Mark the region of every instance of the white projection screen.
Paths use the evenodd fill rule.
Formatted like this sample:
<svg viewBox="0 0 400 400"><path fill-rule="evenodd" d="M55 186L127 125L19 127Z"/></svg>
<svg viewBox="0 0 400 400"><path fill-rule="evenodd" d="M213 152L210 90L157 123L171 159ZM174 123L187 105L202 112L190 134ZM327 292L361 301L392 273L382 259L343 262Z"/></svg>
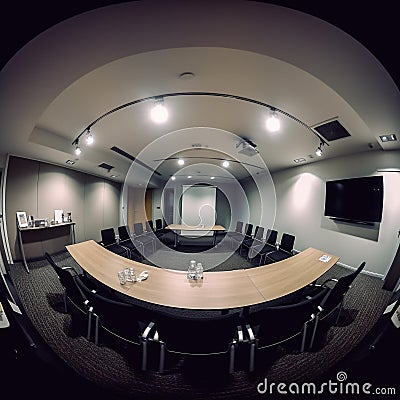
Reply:
<svg viewBox="0 0 400 400"><path fill-rule="evenodd" d="M216 187L208 186L199 186L183 185L182 202L182 224L199 227L215 226L216 216ZM202 231L182 231L180 234L188 236L211 236L214 232Z"/></svg>

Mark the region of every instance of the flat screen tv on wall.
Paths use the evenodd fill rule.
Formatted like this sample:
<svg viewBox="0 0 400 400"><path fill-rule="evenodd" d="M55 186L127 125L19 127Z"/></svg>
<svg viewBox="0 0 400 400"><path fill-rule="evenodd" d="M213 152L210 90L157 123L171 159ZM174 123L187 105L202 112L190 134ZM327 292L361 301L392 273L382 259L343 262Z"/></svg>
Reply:
<svg viewBox="0 0 400 400"><path fill-rule="evenodd" d="M370 223L381 222L383 206L383 176L366 177L354 178L330 181L326 181L325 204L324 215L335 219L360 223Z"/></svg>

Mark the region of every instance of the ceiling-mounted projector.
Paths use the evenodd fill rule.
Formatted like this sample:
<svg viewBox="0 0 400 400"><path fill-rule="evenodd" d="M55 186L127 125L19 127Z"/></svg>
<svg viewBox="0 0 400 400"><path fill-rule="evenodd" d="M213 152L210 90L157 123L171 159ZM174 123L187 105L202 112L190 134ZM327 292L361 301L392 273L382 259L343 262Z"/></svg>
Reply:
<svg viewBox="0 0 400 400"><path fill-rule="evenodd" d="M253 156L259 153L257 149L256 150L257 145L247 139L243 139L236 144L236 148L242 147L238 152L239 154L243 154L249 156Z"/></svg>

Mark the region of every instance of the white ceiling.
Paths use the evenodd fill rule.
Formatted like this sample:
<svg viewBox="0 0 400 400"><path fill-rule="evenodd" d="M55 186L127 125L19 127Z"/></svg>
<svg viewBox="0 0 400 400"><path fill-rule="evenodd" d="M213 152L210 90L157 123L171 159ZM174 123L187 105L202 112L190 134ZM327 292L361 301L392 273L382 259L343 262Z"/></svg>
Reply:
<svg viewBox="0 0 400 400"><path fill-rule="evenodd" d="M158 184L176 174L180 176L194 175L204 180L213 175L220 179L239 179L266 169L273 171L296 166L294 159L302 157L309 163L319 161L314 152L320 141L309 127L337 118L352 136L324 145L323 159L367 151L395 150L400 148L400 141L383 144L378 135L394 133L400 138L400 95L395 83L377 59L358 42L337 28L314 17L282 7L245 1L165 2L141 1L110 6L79 15L49 29L26 45L1 71L0 122L2 141L1 155L14 154L63 165L69 159L77 161L71 168L123 181L131 164L128 159L110 150L115 145L160 173L152 182ZM80 141L83 154L75 157L73 142L81 132L108 111L135 100L179 92L212 92L244 97L273 106L299 119L303 125L280 113L281 129L276 134L265 130L266 108L249 102L212 96L167 96L163 102L170 112L166 124L155 124L148 118L153 101L145 101L110 114L91 127L96 142L89 148ZM239 154L241 137L256 143L259 154L251 157ZM149 171L139 166L130 175L136 183L150 180ZM177 165L176 158L183 155L189 157L183 169ZM109 172L97 167L102 161L115 167ZM191 80L183 79L178 76L187 70L195 74ZM222 159L232 160L228 171L220 166Z"/></svg>

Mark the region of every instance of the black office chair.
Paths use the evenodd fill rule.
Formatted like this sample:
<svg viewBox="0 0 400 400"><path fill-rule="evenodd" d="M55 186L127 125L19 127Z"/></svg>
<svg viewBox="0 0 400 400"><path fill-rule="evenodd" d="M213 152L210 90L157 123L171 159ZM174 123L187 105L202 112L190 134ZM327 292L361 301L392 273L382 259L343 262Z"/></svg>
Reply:
<svg viewBox="0 0 400 400"><path fill-rule="evenodd" d="M268 229L266 234L264 243L260 244L256 244L250 248L248 253L248 257L247 257L249 261L254 262L257 257L259 257L259 266L265 258L266 254L277 250L277 238L278 232L272 229Z"/></svg>
<svg viewBox="0 0 400 400"><path fill-rule="evenodd" d="M241 234L237 234L230 237L232 246L232 248L235 247L240 250L241 245L244 240L253 238L252 237L253 225L254 224L248 223L245 224L244 232Z"/></svg>
<svg viewBox="0 0 400 400"><path fill-rule="evenodd" d="M310 285L311 289L308 291L308 295L312 296L321 291L328 290L328 293L321 305L322 310L318 318L321 321L328 321L325 325L325 329L329 328L332 325L337 325L344 303L345 297L350 289L353 282L363 269L366 263L365 261L360 264L358 268L351 273L340 278L339 279L333 278L328 279L320 285ZM311 347L313 346L316 334L314 331L311 342Z"/></svg>
<svg viewBox="0 0 400 400"><path fill-rule="evenodd" d="M293 255L293 251L295 239L295 236L290 234L284 233L283 234L279 246L278 250L273 251L265 254L264 259L264 260L268 259L269 261L274 262L281 261L290 257Z"/></svg>
<svg viewBox="0 0 400 400"><path fill-rule="evenodd" d="M303 352L309 348L308 342L315 328L315 324L320 310L319 306L328 292L328 288L324 288L313 296L296 303L284 305L280 305L268 307L255 311L244 317L246 336L245 342L249 344L249 371L254 371L255 367L255 359L256 351L268 349L291 344L290 350L296 350Z"/></svg>
<svg viewBox="0 0 400 400"><path fill-rule="evenodd" d="M72 316L72 323L77 327L80 332L83 332L88 340L91 334L91 319L89 315L89 309L90 309L87 298L81 290L77 286L73 278L79 275L73 267L67 266L62 267L57 264L50 255L49 253L45 252L45 257L46 259L57 275L63 288L63 299L64 311ZM82 275L82 281L85 281L87 286L91 288L92 284ZM86 330L83 329L85 326Z"/></svg>
<svg viewBox="0 0 400 400"><path fill-rule="evenodd" d="M119 244L128 249L129 249L129 258L132 259L143 260L143 256L138 248L141 244L134 241L131 237L128 225L118 226Z"/></svg>
<svg viewBox="0 0 400 400"><path fill-rule="evenodd" d="M150 310L137 306L105 297L98 293L89 289L84 283L80 276L76 276L75 281L87 298L90 306L90 313L94 321L94 342L96 345L105 344L111 345L130 344L141 347L142 353L141 370L147 370L147 361L148 343L154 341L154 335L157 335L154 323L151 319L151 314Z"/></svg>
<svg viewBox="0 0 400 400"><path fill-rule="evenodd" d="M154 233L158 239L162 241L163 239L164 234L165 236L166 231L163 226L163 223L161 218L159 218L155 220L155 226Z"/></svg>
<svg viewBox="0 0 400 400"><path fill-rule="evenodd" d="M118 244L114 229L113 227L101 230L101 242L100 244L110 251L121 256L128 257L129 257L129 252L128 248L125 247L119 244Z"/></svg>
<svg viewBox="0 0 400 400"><path fill-rule="evenodd" d="M148 233L144 232L143 225L141 222L137 222L139 223L134 223L133 227L134 229L134 240L141 244L141 245L143 249L143 256L145 256L145 252L149 247L152 254L155 250L155 239L153 235Z"/></svg>
<svg viewBox="0 0 400 400"><path fill-rule="evenodd" d="M243 340L243 333L239 318L239 314L235 313L215 316L194 318L172 314L164 314L158 313L156 316L156 324L159 335L160 351L160 362L159 371L164 373L165 353L174 353L189 356L221 356L226 355L229 359L229 363L228 372L233 373L235 364L235 352L237 347Z"/></svg>
<svg viewBox="0 0 400 400"><path fill-rule="evenodd" d="M254 233L254 237L246 238L243 241L240 248L240 253L242 253L242 250L246 250L247 248L247 254L253 246L257 248L257 246L259 246L263 244L263 240L264 228L260 226L256 226Z"/></svg>
<svg viewBox="0 0 400 400"><path fill-rule="evenodd" d="M236 226L234 231L231 231L221 232L221 235L225 237L224 238L232 239L234 237L239 237L239 238L243 237L243 229L244 223L241 221L237 221Z"/></svg>

